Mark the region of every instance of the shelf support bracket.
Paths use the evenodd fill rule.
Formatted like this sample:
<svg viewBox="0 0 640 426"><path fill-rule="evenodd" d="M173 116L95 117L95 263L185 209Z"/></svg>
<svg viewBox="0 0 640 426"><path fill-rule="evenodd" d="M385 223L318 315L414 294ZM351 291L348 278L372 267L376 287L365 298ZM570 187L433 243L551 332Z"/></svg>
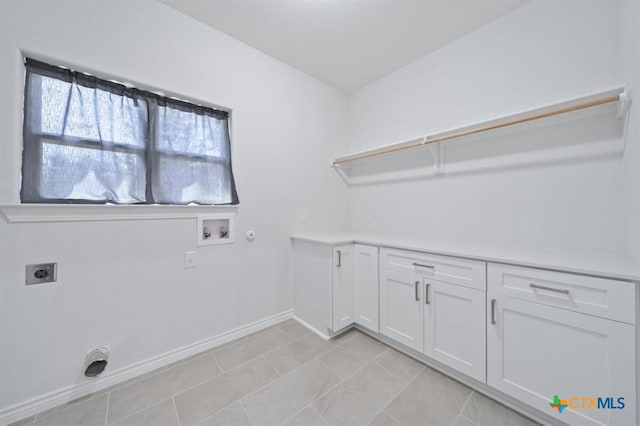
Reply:
<svg viewBox="0 0 640 426"><path fill-rule="evenodd" d="M632 100L632 94L629 89L625 89L619 96L619 100L618 107L616 114L616 118L621 118L626 115L630 107Z"/></svg>
<svg viewBox="0 0 640 426"><path fill-rule="evenodd" d="M429 151L433 160L433 166L434 174L444 174L444 146L439 142L428 145ZM428 142L426 136L423 143Z"/></svg>
<svg viewBox="0 0 640 426"><path fill-rule="evenodd" d="M332 166L336 171L340 177L345 183L345 184L349 185L349 179L344 169L339 164L333 165L332 163Z"/></svg>

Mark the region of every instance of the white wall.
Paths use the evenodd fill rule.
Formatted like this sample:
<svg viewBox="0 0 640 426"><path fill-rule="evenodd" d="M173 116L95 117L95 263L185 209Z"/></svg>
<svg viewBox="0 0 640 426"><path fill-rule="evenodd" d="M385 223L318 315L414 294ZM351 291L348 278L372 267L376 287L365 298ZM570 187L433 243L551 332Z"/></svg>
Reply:
<svg viewBox="0 0 640 426"><path fill-rule="evenodd" d="M629 84L635 95L634 105L631 110L628 124L624 166L625 166L625 191L628 195L626 208L629 250L634 259L640 263L640 97L640 0L624 0L620 9L620 41L619 46L623 68L624 78Z"/></svg>
<svg viewBox="0 0 640 426"><path fill-rule="evenodd" d="M97 0L20 1L0 0L0 203L18 203L23 77L20 49L89 70L210 103L232 108L234 170L241 203L236 222L239 239L232 245L199 248L195 247L195 220L158 220L17 224L0 220L0 410L70 385L86 383L81 371L86 353L101 344L112 348L111 372L292 308L289 234L296 229L342 229L347 224L347 190L327 165L345 139L346 98L343 94L287 66L155 1ZM24 264L47 261L59 262L58 284L25 287ZM197 269L183 270L183 252L197 249ZM252 244L242 238L246 229L254 229L258 236ZM309 221L303 225L298 221L303 211L309 212Z"/></svg>
<svg viewBox="0 0 640 426"><path fill-rule="evenodd" d="M350 223L355 230L391 233L428 239L547 248L624 253L627 247L623 159L621 145L623 124L609 114L545 126L521 127L511 132L448 144L445 153L445 174L435 177L352 187L350 194ZM478 30L354 93L349 102L350 151L367 149L534 108L624 84L619 43L619 3L604 0L572 1L534 0ZM430 163L427 153L413 152L403 159L366 162L367 173L393 168L393 162L413 165L417 162ZM567 154L592 152L579 160L569 160Z"/></svg>

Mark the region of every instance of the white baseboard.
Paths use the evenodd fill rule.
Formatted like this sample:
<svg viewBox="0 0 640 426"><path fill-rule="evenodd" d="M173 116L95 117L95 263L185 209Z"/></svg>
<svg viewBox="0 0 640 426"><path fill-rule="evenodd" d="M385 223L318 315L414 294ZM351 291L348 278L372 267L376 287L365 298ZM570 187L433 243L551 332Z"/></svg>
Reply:
<svg viewBox="0 0 640 426"><path fill-rule="evenodd" d="M283 312L234 329L219 335L193 343L120 369L110 373L93 381L79 385L72 385L8 407L0 409L0 425L6 425L34 415L49 409L101 390L170 364L224 344L282 322L293 317L292 309Z"/></svg>
<svg viewBox="0 0 640 426"><path fill-rule="evenodd" d="M312 326L308 323L296 316L294 312L292 318L299 322L311 331L317 335L325 340L329 340L335 337L345 333L349 330L355 328L355 323L348 326L340 330L340 331L328 334L329 333L324 333Z"/></svg>
<svg viewBox="0 0 640 426"><path fill-rule="evenodd" d="M325 340L329 340L334 336L322 332L317 329L298 317L294 314L293 314L292 318L299 322L317 335Z"/></svg>

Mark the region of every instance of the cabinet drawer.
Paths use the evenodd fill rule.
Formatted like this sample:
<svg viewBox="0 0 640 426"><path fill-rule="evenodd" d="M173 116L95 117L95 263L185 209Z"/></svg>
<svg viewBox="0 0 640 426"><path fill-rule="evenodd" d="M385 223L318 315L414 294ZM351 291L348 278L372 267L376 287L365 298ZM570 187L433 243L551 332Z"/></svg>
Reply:
<svg viewBox="0 0 640 426"><path fill-rule="evenodd" d="M636 284L628 282L580 275L507 265L488 263L488 290L492 292L535 302L632 324L636 324L635 303Z"/></svg>
<svg viewBox="0 0 640 426"><path fill-rule="evenodd" d="M404 271L414 271L419 274L446 282L482 290L486 290L486 263L481 261L477 261L447 256L429 254L420 252L385 248L380 248L380 263L381 267L389 270Z"/></svg>

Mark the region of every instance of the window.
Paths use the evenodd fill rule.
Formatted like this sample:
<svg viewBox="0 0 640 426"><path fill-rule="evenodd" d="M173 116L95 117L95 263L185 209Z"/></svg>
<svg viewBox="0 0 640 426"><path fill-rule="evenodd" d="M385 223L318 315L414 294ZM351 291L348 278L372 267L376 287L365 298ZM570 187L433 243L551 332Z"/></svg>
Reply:
<svg viewBox="0 0 640 426"><path fill-rule="evenodd" d="M24 141L21 198L22 203L100 203L139 204L238 204L231 164L228 112L218 110L164 97L85 74L27 59L24 113Z"/></svg>

